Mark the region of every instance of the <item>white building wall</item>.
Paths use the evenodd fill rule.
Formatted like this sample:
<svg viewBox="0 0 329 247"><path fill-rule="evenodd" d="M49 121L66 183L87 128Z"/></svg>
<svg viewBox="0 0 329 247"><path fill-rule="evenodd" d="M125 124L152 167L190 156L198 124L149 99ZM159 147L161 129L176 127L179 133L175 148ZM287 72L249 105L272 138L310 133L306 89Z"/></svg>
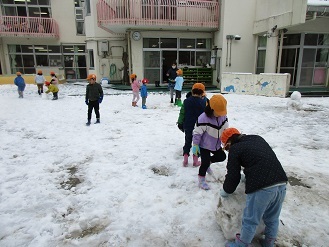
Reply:
<svg viewBox="0 0 329 247"><path fill-rule="evenodd" d="M85 36L83 35L76 35L75 11L75 8L74 1L60 1L52 0L51 3L52 14L52 18L55 19L59 26L59 40L57 40L57 44L62 43L84 43L85 41Z"/></svg>
<svg viewBox="0 0 329 247"><path fill-rule="evenodd" d="M256 8L256 0L243 1L239 0L223 0L221 7L221 16L220 31L215 34L215 45L223 49L217 55L221 57L220 72L241 72L243 73L248 72L254 73L255 67L256 45L257 37L252 34ZM228 47L226 36L229 35L240 35L242 40L233 40L231 48L231 66L229 66L230 56L229 45Z"/></svg>
<svg viewBox="0 0 329 247"><path fill-rule="evenodd" d="M91 5L91 12L92 14L85 17L85 23L86 43L87 49L92 49L94 52L94 58L95 66L93 70L89 70L89 73L92 73L96 74L97 78L107 77L113 80L122 80L122 72L120 71L123 67L122 54L127 51L127 43L125 34L116 34L112 32L105 30L97 26L97 9L96 7L97 1L90 1ZM107 42L108 46L108 51L106 55L102 54L101 49L101 42ZM110 77L111 68L111 64L115 65L116 74ZM112 70L113 72L113 65Z"/></svg>
<svg viewBox="0 0 329 247"><path fill-rule="evenodd" d="M307 0L257 0L255 16L255 21L253 31L254 34L257 34L269 31L276 24L279 30L286 27L300 24L305 23L306 12L307 6Z"/></svg>

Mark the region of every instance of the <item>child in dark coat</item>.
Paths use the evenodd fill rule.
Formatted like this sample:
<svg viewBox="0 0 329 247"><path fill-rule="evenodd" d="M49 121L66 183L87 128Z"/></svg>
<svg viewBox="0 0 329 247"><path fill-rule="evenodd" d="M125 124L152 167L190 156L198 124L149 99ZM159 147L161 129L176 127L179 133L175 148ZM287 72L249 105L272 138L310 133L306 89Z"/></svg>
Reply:
<svg viewBox="0 0 329 247"><path fill-rule="evenodd" d="M19 88L18 89L19 98L23 98L23 92L26 86L24 78L22 77L20 72L18 72L16 73L17 77L14 80L15 85Z"/></svg>
<svg viewBox="0 0 329 247"><path fill-rule="evenodd" d="M227 172L223 186L220 191L220 195L225 198L235 191L240 181L241 175L241 168L244 168L245 178L246 207L243 212L241 234L236 234L236 241L226 243L225 247L248 247L254 237L259 222L263 219L265 226L265 238L261 246L273 247L278 233L279 222L279 218L286 192L286 186L288 179L282 166L276 155L268 143L261 137L257 135L243 135L235 128L226 128L221 135L221 140L228 153Z"/></svg>
<svg viewBox="0 0 329 247"><path fill-rule="evenodd" d="M206 101L203 97L205 93L205 86L201 83L195 83L192 88L192 95L184 100L179 117L178 122L178 127L185 132L185 143L183 149L183 166L186 167L188 166L188 159L192 145L193 130L197 119L199 115L203 113L206 105ZM193 166L195 167L200 166L200 162L198 160L198 156L193 155Z"/></svg>
<svg viewBox="0 0 329 247"><path fill-rule="evenodd" d="M86 87L86 91L85 102L88 106L88 119L86 124L88 127L91 123L92 112L94 108L96 117L96 121L95 124L99 124L100 123L100 119L99 104L102 102L103 98L103 90L101 85L97 83L96 82L96 76L95 74L92 74L88 75L87 79L89 83Z"/></svg>

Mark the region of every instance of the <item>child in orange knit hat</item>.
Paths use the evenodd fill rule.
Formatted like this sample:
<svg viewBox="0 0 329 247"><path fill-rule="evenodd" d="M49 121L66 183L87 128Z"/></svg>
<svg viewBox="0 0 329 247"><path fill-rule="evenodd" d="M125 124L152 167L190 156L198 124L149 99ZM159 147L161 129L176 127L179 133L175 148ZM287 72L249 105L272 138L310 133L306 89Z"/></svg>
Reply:
<svg viewBox="0 0 329 247"><path fill-rule="evenodd" d="M222 144L220 140L220 137L224 129L228 128L227 109L227 102L223 95L217 94L212 96L207 105L204 112L199 116L197 121L196 126L193 132L193 154L196 155L201 156L201 165L199 169L198 179L200 188L206 190L210 189L205 179L206 173L214 177L213 171L209 168L211 163L220 162L224 161L226 159L226 155L222 148Z"/></svg>
<svg viewBox="0 0 329 247"><path fill-rule="evenodd" d="M141 85L142 84L138 81L137 80L137 75L135 74L131 74L130 76L131 82L131 86L133 94L132 105L132 106L136 107L139 100L140 99L139 92Z"/></svg>

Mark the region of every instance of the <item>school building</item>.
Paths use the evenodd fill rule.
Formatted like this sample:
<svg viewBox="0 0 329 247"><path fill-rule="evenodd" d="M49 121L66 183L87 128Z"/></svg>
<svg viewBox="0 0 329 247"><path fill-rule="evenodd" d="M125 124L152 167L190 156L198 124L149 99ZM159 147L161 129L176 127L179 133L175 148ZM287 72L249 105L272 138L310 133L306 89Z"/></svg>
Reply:
<svg viewBox="0 0 329 247"><path fill-rule="evenodd" d="M323 0L183 0L1 0L0 29L0 72L3 76L14 74L19 71L26 75L34 75L39 68L46 74L50 71L54 71L68 82L85 80L89 73L95 73L98 78L106 77L113 83L129 84L129 73L136 73L140 79L148 78L152 84L159 81L160 85L166 82L166 72L173 62L183 69L186 86L199 82L220 87L222 75L228 73L290 73L290 89L317 90L328 90L329 74L329 0Z"/></svg>

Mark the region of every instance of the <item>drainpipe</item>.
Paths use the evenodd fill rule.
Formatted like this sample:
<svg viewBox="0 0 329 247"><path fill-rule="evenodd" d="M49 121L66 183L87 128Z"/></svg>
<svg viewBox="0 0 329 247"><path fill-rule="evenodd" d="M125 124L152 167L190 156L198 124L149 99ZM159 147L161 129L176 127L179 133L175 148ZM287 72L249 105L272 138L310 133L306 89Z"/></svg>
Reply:
<svg viewBox="0 0 329 247"><path fill-rule="evenodd" d="M281 33L280 42L279 53L278 57L277 68L277 73L280 73L281 60L282 56L282 52L283 42L284 33L281 29L280 35Z"/></svg>
<svg viewBox="0 0 329 247"><path fill-rule="evenodd" d="M128 38L127 36L128 44L128 52L129 68L129 73L128 71L129 77L127 78L130 78L130 74L132 73L132 59L131 44L131 31L128 31ZM127 85L129 85L129 80L128 83Z"/></svg>
<svg viewBox="0 0 329 247"><path fill-rule="evenodd" d="M226 56L226 68L228 65L228 53L229 45L229 41L227 38L227 43Z"/></svg>
<svg viewBox="0 0 329 247"><path fill-rule="evenodd" d="M231 53L232 47L232 39L230 39L230 53L229 57L230 55L229 60L229 67L231 67L231 55L232 51Z"/></svg>

